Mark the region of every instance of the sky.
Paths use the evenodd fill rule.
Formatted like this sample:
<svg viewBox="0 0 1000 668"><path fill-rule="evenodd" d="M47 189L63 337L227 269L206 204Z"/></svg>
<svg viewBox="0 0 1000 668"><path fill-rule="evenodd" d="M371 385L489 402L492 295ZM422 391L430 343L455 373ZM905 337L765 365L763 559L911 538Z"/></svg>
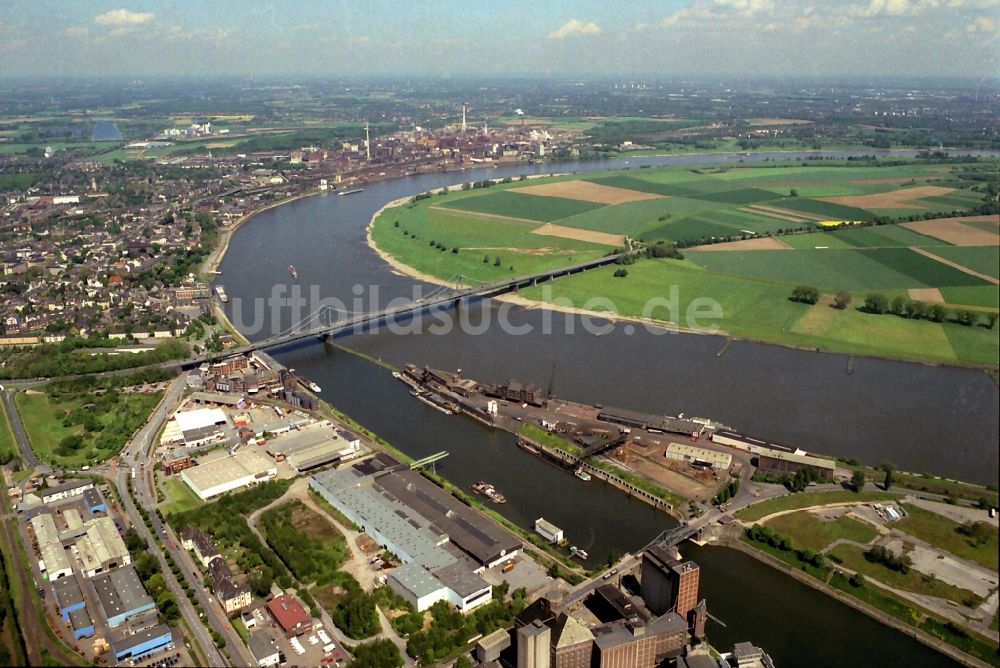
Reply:
<svg viewBox="0 0 1000 668"><path fill-rule="evenodd" d="M471 77L505 76L628 77L737 76L748 79L774 77L951 77L976 78L1000 76L1000 0L429 0L163 0L140 2L117 0L3 0L0 4L0 77L118 76L135 77L208 75L341 77L390 76Z"/></svg>

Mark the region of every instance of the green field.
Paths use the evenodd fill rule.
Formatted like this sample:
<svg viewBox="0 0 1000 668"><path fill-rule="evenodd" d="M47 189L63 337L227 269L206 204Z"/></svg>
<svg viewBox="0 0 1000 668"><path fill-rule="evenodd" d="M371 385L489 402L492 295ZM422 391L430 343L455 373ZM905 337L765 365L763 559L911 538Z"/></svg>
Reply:
<svg viewBox="0 0 1000 668"><path fill-rule="evenodd" d="M957 263L973 270L1000 279L1000 246L970 246L964 247L950 246L930 249L932 253Z"/></svg>
<svg viewBox="0 0 1000 668"><path fill-rule="evenodd" d="M122 448L134 430L143 424L160 400L161 392L116 395L115 399L105 404L100 401L73 395L67 399L55 399L45 394L17 394L15 400L23 424L30 440L32 449L41 460L60 466L76 468L106 460ZM70 416L93 412L82 424L78 422L69 423ZM65 439L71 436L80 436L79 444L72 448L65 447Z"/></svg>
<svg viewBox="0 0 1000 668"><path fill-rule="evenodd" d="M927 577L912 568L905 574L891 569L879 563L870 562L865 558L863 549L853 545L841 544L832 549L829 554L838 557L845 568L861 573L866 577L870 577L890 587L918 594L943 598L963 605L973 602L972 608L978 604L979 599L972 592L954 586L932 577Z"/></svg>
<svg viewBox="0 0 1000 668"><path fill-rule="evenodd" d="M938 514L913 505L903 504L908 515L897 522L894 527L930 544L964 559L969 559L993 570L998 570L998 550L1000 546L996 527L990 527L988 540L978 545L967 536L959 532L961 525Z"/></svg>
<svg viewBox="0 0 1000 668"><path fill-rule="evenodd" d="M737 518L747 522L752 522L777 512L792 510L800 510L806 508L830 504L857 502L862 503L874 501L880 501L899 498L900 494L871 490L864 490L860 493L847 490L836 490L823 492L801 492L756 503L736 513Z"/></svg>
<svg viewBox="0 0 1000 668"><path fill-rule="evenodd" d="M0 464L6 463L18 457L18 449L15 442L13 434L10 428L6 412L2 406L0 406Z"/></svg>
<svg viewBox="0 0 1000 668"><path fill-rule="evenodd" d="M832 521L825 521L806 511L779 516L766 523L778 533L790 537L797 547L821 551L836 540L846 539L865 545L877 537L876 530L864 522L845 516Z"/></svg>
<svg viewBox="0 0 1000 668"><path fill-rule="evenodd" d="M159 506L165 515L187 511L199 506L203 503L185 483L176 475L165 477L163 484L165 499Z"/></svg>
<svg viewBox="0 0 1000 668"><path fill-rule="evenodd" d="M915 252L920 247L996 277L997 247L956 247L894 224L824 230L814 220L792 221L747 207L757 203L832 219L872 220L874 212L815 199L842 194L879 194L929 183L960 188L951 194L977 207L981 196L972 185L930 163L889 167L777 165L772 166L644 169L591 174L584 180L662 197L604 206L576 200L519 193L521 186L584 178L572 175L495 184L488 188L467 188L421 199L383 212L371 232L377 247L417 270L445 280L459 274L481 282L562 266L606 254L617 241L604 239L605 245L583 240L589 231L627 236L650 244L658 240L677 243L686 260L641 260L629 266L626 278L613 278L616 267L595 270L522 291L523 296L538 300L564 298L583 309L593 296L611 299L618 314L689 326L683 312L700 296L717 301L724 316L714 323L721 334L830 351L920 360L994 366L1000 356L1000 342L986 326L963 326L954 322L956 309L967 306L982 311L997 308L998 288L990 282ZM866 295L876 291L887 299L909 298L908 289L939 288L947 304L945 322L874 315L860 311ZM800 285L814 286L829 299L840 290L852 294L852 306L835 312L788 301L793 287ZM777 235L790 249L705 250L691 246L760 236ZM673 285L679 292L679 314L665 315L663 309L648 309L650 299L668 297ZM545 222L569 229L570 239L535 233Z"/></svg>
<svg viewBox="0 0 1000 668"><path fill-rule="evenodd" d="M545 222L549 222L596 209L603 208L601 204L555 197L532 195L506 191L502 191L452 200L441 205L453 209L496 216L517 218Z"/></svg>

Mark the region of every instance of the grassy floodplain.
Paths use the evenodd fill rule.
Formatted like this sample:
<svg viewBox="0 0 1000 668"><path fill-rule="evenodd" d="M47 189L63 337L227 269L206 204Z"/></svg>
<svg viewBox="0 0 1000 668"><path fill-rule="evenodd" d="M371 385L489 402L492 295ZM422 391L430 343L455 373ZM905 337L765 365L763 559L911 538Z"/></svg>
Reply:
<svg viewBox="0 0 1000 668"><path fill-rule="evenodd" d="M828 351L996 367L1000 354L996 330L989 328L990 317L1000 311L998 270L1000 230L995 216L973 215L985 196L979 172L992 170L991 164L895 164L883 167L864 162L817 163L641 169L516 180L427 196L380 213L374 223L371 236L377 248L422 273L444 280L458 274L483 282L599 257L624 245L626 237L647 243L672 242L684 251L684 259L642 259L627 267L627 277L614 277L620 267L606 267L522 291L523 297L584 307L593 296L611 299L619 316L650 318L684 327L711 327L726 335ZM945 308L944 318L873 314L862 309L866 296L873 294ZM719 303L723 317L691 324L685 316L689 305L701 297ZM672 285L677 287L679 309L645 311L651 297L669 297ZM789 301L793 287L814 286L822 298L814 305ZM844 310L831 307L837 292L848 292L851 302ZM960 324L959 312L971 311L973 324Z"/></svg>

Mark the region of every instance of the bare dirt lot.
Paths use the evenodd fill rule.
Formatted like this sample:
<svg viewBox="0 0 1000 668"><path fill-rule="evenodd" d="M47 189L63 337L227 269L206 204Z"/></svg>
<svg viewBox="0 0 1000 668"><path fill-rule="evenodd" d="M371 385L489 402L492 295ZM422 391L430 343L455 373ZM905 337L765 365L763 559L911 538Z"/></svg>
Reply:
<svg viewBox="0 0 1000 668"><path fill-rule="evenodd" d="M904 188L881 193L876 193L864 195L828 197L815 198L820 200L843 205L864 208L906 208L921 209L926 207L922 204L915 201L921 198L945 195L951 193L955 189L938 186L920 186L909 188Z"/></svg>
<svg viewBox="0 0 1000 668"><path fill-rule="evenodd" d="M712 469L703 469L675 460L669 460L664 455L667 445L643 446L631 442L605 455L620 466L636 471L640 475L653 481L688 498L705 499L712 498L726 476L720 473L718 478Z"/></svg>
<svg viewBox="0 0 1000 668"><path fill-rule="evenodd" d="M794 325L791 330L798 333L819 336L826 335L840 311L833 307L833 297L829 295L821 295L817 303L810 308Z"/></svg>
<svg viewBox="0 0 1000 668"><path fill-rule="evenodd" d="M902 223L902 226L917 232L946 242L954 245L967 246L997 245L1000 241L1000 227L997 232L990 232L973 227L964 223L984 221L996 222L998 217L987 215L962 218L944 218L921 221Z"/></svg>
<svg viewBox="0 0 1000 668"><path fill-rule="evenodd" d="M792 248L788 244L779 239L771 237L762 237L758 238L698 246L691 249L694 250L721 251L744 250L764 250L787 249Z"/></svg>
<svg viewBox="0 0 1000 668"><path fill-rule="evenodd" d="M513 192L544 196L558 197L611 205L634 201L650 199L663 199L663 196L599 184L581 180L572 180L517 188Z"/></svg>
<svg viewBox="0 0 1000 668"><path fill-rule="evenodd" d="M580 229L548 223L539 227L531 232L534 234L558 237L572 239L617 247L621 247L625 245L624 236L588 230Z"/></svg>
<svg viewBox="0 0 1000 668"><path fill-rule="evenodd" d="M945 303L945 299L938 288L912 288L908 290L909 299L930 303Z"/></svg>

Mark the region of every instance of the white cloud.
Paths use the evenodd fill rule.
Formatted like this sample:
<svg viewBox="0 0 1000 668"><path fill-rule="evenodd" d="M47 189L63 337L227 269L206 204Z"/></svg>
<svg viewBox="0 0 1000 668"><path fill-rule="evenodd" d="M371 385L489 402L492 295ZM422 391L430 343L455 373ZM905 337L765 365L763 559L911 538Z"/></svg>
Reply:
<svg viewBox="0 0 1000 668"><path fill-rule="evenodd" d="M985 16L980 16L967 25L965 29L966 33L971 35L1000 33L1000 20Z"/></svg>
<svg viewBox="0 0 1000 668"><path fill-rule="evenodd" d="M548 34L548 39L564 39L570 37L582 35L591 35L600 33L602 29L599 25L592 21L588 22L583 22L576 19L571 19L557 29Z"/></svg>
<svg viewBox="0 0 1000 668"><path fill-rule="evenodd" d="M71 26L62 31L62 34L68 37L77 38L86 38L89 34L89 28L85 26Z"/></svg>
<svg viewBox="0 0 1000 668"><path fill-rule="evenodd" d="M910 16L941 8L944 0L869 0L868 5L851 5L847 10L850 15L860 18L889 17ZM950 7L955 8L966 7L970 8L977 5L985 5L996 0L950 0Z"/></svg>
<svg viewBox="0 0 1000 668"><path fill-rule="evenodd" d="M645 22L638 22L633 27L633 32L644 32L649 28L649 24Z"/></svg>
<svg viewBox="0 0 1000 668"><path fill-rule="evenodd" d="M352 37L347 40L348 43L354 45L368 45L371 41L370 36L359 36L355 37Z"/></svg>
<svg viewBox="0 0 1000 668"><path fill-rule="evenodd" d="M99 15L94 18L94 23L101 26L116 27L136 26L150 22L155 18L155 14L147 12L132 12L125 9L115 9Z"/></svg>

